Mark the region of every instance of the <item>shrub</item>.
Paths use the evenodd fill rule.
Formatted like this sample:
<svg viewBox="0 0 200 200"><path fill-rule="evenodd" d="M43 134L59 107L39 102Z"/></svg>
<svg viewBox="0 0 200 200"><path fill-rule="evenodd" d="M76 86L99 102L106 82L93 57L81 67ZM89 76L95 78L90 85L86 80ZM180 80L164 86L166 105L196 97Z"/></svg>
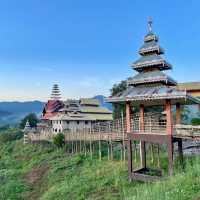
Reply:
<svg viewBox="0 0 200 200"><path fill-rule="evenodd" d="M4 132L0 134L0 143L4 143L12 141L21 139L23 136L24 135L22 131L15 129L9 129Z"/></svg>
<svg viewBox="0 0 200 200"><path fill-rule="evenodd" d="M63 147L65 143L65 139L64 134L60 133L59 133L53 137L53 144L57 146L58 148L62 148Z"/></svg>
<svg viewBox="0 0 200 200"><path fill-rule="evenodd" d="M191 121L192 125L200 125L200 118L193 118Z"/></svg>

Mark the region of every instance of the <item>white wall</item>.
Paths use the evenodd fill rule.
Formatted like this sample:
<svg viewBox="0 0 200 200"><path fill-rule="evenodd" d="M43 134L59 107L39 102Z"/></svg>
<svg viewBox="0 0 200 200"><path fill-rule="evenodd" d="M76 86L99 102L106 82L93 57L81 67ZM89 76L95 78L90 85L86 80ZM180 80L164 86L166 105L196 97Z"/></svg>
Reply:
<svg viewBox="0 0 200 200"><path fill-rule="evenodd" d="M91 121L64 121L65 120L61 121L59 120L57 121L52 121L52 129L53 133L56 133L54 134L61 132L62 132L67 129L71 130L71 131L79 129L88 128L92 127L91 126Z"/></svg>

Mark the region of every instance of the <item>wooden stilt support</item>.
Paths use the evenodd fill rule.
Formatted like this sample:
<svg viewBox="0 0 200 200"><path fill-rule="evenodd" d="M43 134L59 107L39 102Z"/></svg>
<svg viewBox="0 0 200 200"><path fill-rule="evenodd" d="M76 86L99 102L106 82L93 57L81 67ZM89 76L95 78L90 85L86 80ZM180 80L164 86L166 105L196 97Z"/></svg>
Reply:
<svg viewBox="0 0 200 200"><path fill-rule="evenodd" d="M112 139L110 137L110 159L113 160L113 150Z"/></svg>
<svg viewBox="0 0 200 200"><path fill-rule="evenodd" d="M160 167L160 148L158 143L157 148L157 165L159 169Z"/></svg>
<svg viewBox="0 0 200 200"><path fill-rule="evenodd" d="M121 122L122 128L122 134L123 134L122 138L123 136L122 141L123 155L124 162L126 159L126 152L125 139L125 131L124 120L123 111L121 112L121 116L122 124Z"/></svg>
<svg viewBox="0 0 200 200"><path fill-rule="evenodd" d="M100 123L99 125L99 159L100 161L102 157L101 152L101 135L100 130L101 132L100 127Z"/></svg>
<svg viewBox="0 0 200 200"><path fill-rule="evenodd" d="M179 159L180 165L184 168L183 154L182 141L181 137L178 141L178 147Z"/></svg>
<svg viewBox="0 0 200 200"><path fill-rule="evenodd" d="M110 160L110 149L109 140L107 143L107 152L108 160Z"/></svg>
<svg viewBox="0 0 200 200"><path fill-rule="evenodd" d="M166 128L168 136L168 142L167 146L168 150L168 158L169 170L169 174L170 176L173 175L173 143L172 139L173 127L173 123L171 107L171 102L170 100L166 100L166 107L165 105L166 111L166 120L167 118L166 126L167 126Z"/></svg>
<svg viewBox="0 0 200 200"><path fill-rule="evenodd" d="M132 160L132 142L129 138L128 143L128 169L129 179L131 182L132 176L133 167Z"/></svg>
<svg viewBox="0 0 200 200"><path fill-rule="evenodd" d="M176 124L181 124L181 107L180 103L177 103L176 106Z"/></svg>
<svg viewBox="0 0 200 200"><path fill-rule="evenodd" d="M135 141L134 144L134 157L135 157L134 161L137 162L137 145Z"/></svg>
<svg viewBox="0 0 200 200"><path fill-rule="evenodd" d="M131 130L131 106L130 102L126 102L126 128L127 132L130 132Z"/></svg>
<svg viewBox="0 0 200 200"><path fill-rule="evenodd" d="M90 137L89 142L89 147L90 151L89 149L90 152L90 156L92 160L93 155L92 154L92 127L90 127L89 132L90 135L89 139Z"/></svg>
<svg viewBox="0 0 200 200"><path fill-rule="evenodd" d="M140 143L140 150L141 166L142 168L146 168L146 152L145 143L146 142L142 141ZM144 124L144 105L141 104L140 107L140 130L143 134L144 131L144 127L145 129Z"/></svg>

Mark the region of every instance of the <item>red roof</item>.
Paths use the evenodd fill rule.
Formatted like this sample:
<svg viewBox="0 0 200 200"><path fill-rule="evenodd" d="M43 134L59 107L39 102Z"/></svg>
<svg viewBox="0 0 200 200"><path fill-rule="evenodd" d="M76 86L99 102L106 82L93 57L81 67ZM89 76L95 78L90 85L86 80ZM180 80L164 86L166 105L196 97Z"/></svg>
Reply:
<svg viewBox="0 0 200 200"><path fill-rule="evenodd" d="M42 120L43 119L50 119L48 118L52 117L58 113L59 109L60 109L64 107L64 103L62 101L58 100L48 100L48 101L45 105L43 112Z"/></svg>

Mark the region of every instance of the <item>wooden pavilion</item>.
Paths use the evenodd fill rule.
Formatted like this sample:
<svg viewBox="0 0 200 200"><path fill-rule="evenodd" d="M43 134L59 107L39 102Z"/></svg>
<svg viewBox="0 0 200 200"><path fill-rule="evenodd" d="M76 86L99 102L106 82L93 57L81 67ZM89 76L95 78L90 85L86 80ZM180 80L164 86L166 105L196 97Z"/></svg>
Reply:
<svg viewBox="0 0 200 200"><path fill-rule="evenodd" d="M173 137L174 129L175 124L181 124L181 105L200 104L200 101L196 98L187 93L187 91L178 90L176 86L177 82L162 71L172 69L172 66L160 55L164 54L164 49L159 45L157 36L152 29L152 20L149 18L148 25L148 33L144 38L144 43L139 50L140 57L137 61L133 63L132 68L138 72L134 77L128 80L128 88L123 92L109 98L108 101L114 104L126 104L126 128L128 140L128 171L130 180L140 180L151 181L155 179L159 179L161 175L161 171L156 169L151 169L146 166L146 143L167 144L169 175L173 175L173 145L176 141L178 144L178 150L181 160L183 156L182 149L182 139ZM163 110L163 114L165 117L165 123L161 124L159 120L155 123L149 123L149 118L146 112L146 109L152 106L160 106ZM133 141L140 141L140 147L141 167L137 170L133 170L132 147ZM134 110L135 107L139 107L139 119L138 121L139 127L137 129ZM172 106L176 106L176 119L173 121L172 110ZM152 171L156 176L149 175Z"/></svg>

